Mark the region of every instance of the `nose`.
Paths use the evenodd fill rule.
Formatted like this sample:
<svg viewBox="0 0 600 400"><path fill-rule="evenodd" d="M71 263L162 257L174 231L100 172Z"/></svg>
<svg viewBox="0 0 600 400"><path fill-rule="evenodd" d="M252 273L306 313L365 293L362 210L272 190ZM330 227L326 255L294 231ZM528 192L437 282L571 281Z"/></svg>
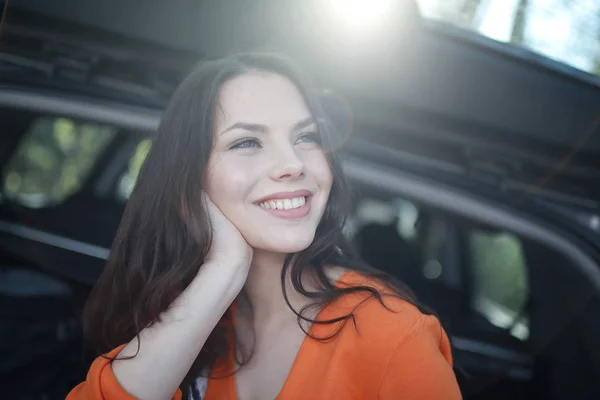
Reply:
<svg viewBox="0 0 600 400"><path fill-rule="evenodd" d="M304 162L292 145L278 146L277 153L273 155L275 161L271 173L271 179L277 181L295 179L300 178L304 176L305 166Z"/></svg>

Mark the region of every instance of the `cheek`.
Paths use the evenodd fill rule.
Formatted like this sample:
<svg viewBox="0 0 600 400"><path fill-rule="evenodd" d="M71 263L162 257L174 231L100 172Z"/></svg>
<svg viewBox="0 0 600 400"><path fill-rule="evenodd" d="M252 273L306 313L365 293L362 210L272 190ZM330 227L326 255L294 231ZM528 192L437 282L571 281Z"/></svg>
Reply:
<svg viewBox="0 0 600 400"><path fill-rule="evenodd" d="M234 224L241 223L239 216L243 215L249 195L256 180L254 168L253 170L244 159L229 157L217 154L209 159L208 168L206 172L206 191L211 199L224 215L231 220Z"/></svg>
<svg viewBox="0 0 600 400"><path fill-rule="evenodd" d="M332 178L333 180L331 169L328 160L323 152L318 152L311 156L310 160L307 160L307 165L310 165L311 172L320 187L323 191L329 192L332 184Z"/></svg>

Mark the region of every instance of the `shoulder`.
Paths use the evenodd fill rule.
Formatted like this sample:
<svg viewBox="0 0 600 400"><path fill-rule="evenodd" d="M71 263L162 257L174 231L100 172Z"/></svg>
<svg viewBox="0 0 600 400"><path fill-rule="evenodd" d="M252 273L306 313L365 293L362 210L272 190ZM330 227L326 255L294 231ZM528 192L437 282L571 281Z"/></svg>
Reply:
<svg viewBox="0 0 600 400"><path fill-rule="evenodd" d="M352 271L344 271L337 280L337 286L341 288L348 288L365 287L375 289L377 293L381 295L381 302L370 291L359 291L343 296L329 306L328 318L333 318L351 314L354 321L344 328L346 340L360 340L362 345L372 346L375 353L381 353L385 354L400 346L405 342L418 342L423 346L429 346L443 350L445 356L451 363L451 355L448 347L446 351L444 344L448 339L437 317L422 313L416 305L394 293L385 283L377 279Z"/></svg>
<svg viewBox="0 0 600 400"><path fill-rule="evenodd" d="M436 399L460 399L461 395L452 368L452 359L450 342L437 317L424 314L412 303L393 294L384 282L355 272L346 272L338 280L338 288L363 286L372 288L382 295L382 303L368 291L360 291L346 295L330 305L329 318L352 314L354 321L346 323L340 332L336 347L344 349L344 364L356 366L360 371L352 375L356 381L365 381L365 386L372 388L376 394L370 397L381 399L411 398Z"/></svg>
<svg viewBox="0 0 600 400"><path fill-rule="evenodd" d="M336 286L340 288L367 288L372 290L361 290L341 297L337 302L337 307L342 311L352 311L355 316L367 321L377 322L379 328L385 330L403 328L410 330L418 328L419 324L431 324L437 318L426 315L420 311L418 307L405 297L399 295L383 281L358 272L346 271L339 276ZM381 297L381 301L377 298L377 294Z"/></svg>

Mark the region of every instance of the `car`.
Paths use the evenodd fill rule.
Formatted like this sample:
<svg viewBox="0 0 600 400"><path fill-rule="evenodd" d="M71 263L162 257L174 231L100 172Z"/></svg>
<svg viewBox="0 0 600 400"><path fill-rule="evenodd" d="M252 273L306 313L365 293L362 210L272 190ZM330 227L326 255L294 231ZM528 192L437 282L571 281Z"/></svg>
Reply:
<svg viewBox="0 0 600 400"><path fill-rule="evenodd" d="M312 11L305 6L262 0L247 9L239 2L148 2L143 9L129 1L51 3L29 0L6 7L0 50L1 191L0 216L0 302L2 346L0 390L7 399L59 399L84 378L93 356L83 345L79 319L85 299L104 267L120 218L159 121L161 111L180 79L198 62L242 50L270 47L293 56L317 78L321 98L339 132L343 166L357 194L354 209L344 230L366 262L404 281L425 305L436 311L451 338L456 372L465 399L600 399L600 128L600 79L555 61L457 29L421 19L409 5L396 15L392 28L375 32L373 41L342 42L350 35L324 35L328 26L303 30L289 21L305 20Z"/></svg>

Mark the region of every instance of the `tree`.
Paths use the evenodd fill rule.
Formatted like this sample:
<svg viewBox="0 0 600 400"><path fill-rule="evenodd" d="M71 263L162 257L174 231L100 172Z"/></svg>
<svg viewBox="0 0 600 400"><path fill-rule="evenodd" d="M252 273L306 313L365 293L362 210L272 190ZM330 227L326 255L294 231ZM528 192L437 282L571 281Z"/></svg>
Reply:
<svg viewBox="0 0 600 400"><path fill-rule="evenodd" d="M78 191L91 171L97 159L108 146L116 135L116 128L85 122L79 122L66 118L41 117L33 123L5 168L3 175L4 192L6 196L25 205L33 207L41 207L57 204Z"/></svg>
<svg viewBox="0 0 600 400"><path fill-rule="evenodd" d="M461 12L465 21L469 26L473 26L473 23L484 0L465 0L461 8Z"/></svg>
<svg viewBox="0 0 600 400"><path fill-rule="evenodd" d="M524 34L527 21L527 14L529 10L529 0L519 0L518 6L516 7L515 14L514 22L512 28L511 38L511 42L517 44L522 44L524 41Z"/></svg>
<svg viewBox="0 0 600 400"><path fill-rule="evenodd" d="M423 6L428 5L423 9L427 15L458 26L463 28L472 29L475 18L484 0L438 0L426 3L423 1L421 5Z"/></svg>

